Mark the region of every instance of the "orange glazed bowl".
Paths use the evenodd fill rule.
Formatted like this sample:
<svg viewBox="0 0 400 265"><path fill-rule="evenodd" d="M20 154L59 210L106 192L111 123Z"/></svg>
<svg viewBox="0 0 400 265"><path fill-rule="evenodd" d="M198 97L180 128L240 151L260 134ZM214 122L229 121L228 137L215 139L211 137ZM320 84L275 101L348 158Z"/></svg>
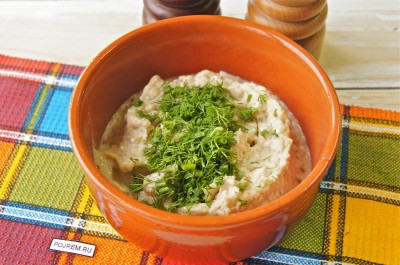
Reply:
<svg viewBox="0 0 400 265"><path fill-rule="evenodd" d="M222 264L247 258L275 245L299 222L313 202L322 179L332 162L338 147L340 135L340 122L339 105L335 91L327 75L312 56L291 40L263 26L239 19L216 16L187 16L164 20L141 27L119 38L99 53L83 73L72 96L69 112L69 132L74 152L86 176L86 180L91 192L103 214L118 233L144 250L164 258L172 264ZM106 126L113 114L131 95L142 90L152 76L158 74L164 79L181 75L196 73L205 69L217 72L221 70L267 87L283 101L295 115L303 130L311 153L312 171L300 184L283 196L261 207L225 216L186 216L160 210L144 204L122 192L105 177L96 166L93 157L93 149L97 148Z"/></svg>

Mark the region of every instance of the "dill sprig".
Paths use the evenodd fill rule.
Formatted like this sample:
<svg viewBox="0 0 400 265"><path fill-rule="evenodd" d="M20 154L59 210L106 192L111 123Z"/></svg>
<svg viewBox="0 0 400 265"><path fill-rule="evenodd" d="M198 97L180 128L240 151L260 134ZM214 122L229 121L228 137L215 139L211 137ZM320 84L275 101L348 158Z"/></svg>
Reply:
<svg viewBox="0 0 400 265"><path fill-rule="evenodd" d="M157 119L156 127L149 136L150 145L144 151L148 161L148 166L152 172L163 172L163 177L155 181L155 193L153 206L164 210L164 203L168 198L169 204L166 210L172 211L183 206L190 206L197 203L206 202L208 195L204 191L209 190L212 183L222 185L224 175L235 175L238 179L242 175L238 171L236 155L232 147L236 143L235 132L240 129L245 130L243 124L251 120L256 112L255 108L246 108L238 105L229 91L220 84L207 84L201 87L175 86L165 83L163 87L163 94L159 103L161 113ZM148 118L155 122L156 118L140 111L139 115ZM140 188L140 182L136 181L132 192L137 192Z"/></svg>

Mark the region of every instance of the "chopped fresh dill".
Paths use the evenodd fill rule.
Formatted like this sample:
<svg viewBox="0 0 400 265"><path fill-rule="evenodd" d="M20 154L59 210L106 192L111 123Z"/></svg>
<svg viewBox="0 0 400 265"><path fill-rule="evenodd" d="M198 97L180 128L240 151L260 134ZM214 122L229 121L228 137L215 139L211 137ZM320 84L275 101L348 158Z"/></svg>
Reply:
<svg viewBox="0 0 400 265"><path fill-rule="evenodd" d="M248 104L251 100L253 95L252 94L248 94L247 98L247 102Z"/></svg>
<svg viewBox="0 0 400 265"><path fill-rule="evenodd" d="M246 122L250 121L253 117L254 115L257 111L257 109L256 109L252 107L248 108L243 108L240 110L239 111L239 115L242 120Z"/></svg>
<svg viewBox="0 0 400 265"><path fill-rule="evenodd" d="M272 135L276 137L279 137L279 135L276 131L276 129L271 130L273 131L264 130L260 132L262 133L260 133L262 137L263 136L265 139L268 135Z"/></svg>
<svg viewBox="0 0 400 265"><path fill-rule="evenodd" d="M151 115L137 109L139 115L148 119L152 122L159 121L149 136L149 145L144 151L150 171L163 173L163 177L153 182L155 186L154 202L151 206L171 211L183 206L190 207L195 204L208 202L208 191L212 182L219 186L223 184L223 177L227 175L233 175L238 179L242 178L237 166L236 154L232 148L236 143L235 132L240 129L245 130L244 123L252 119L257 110L253 108L246 108L238 105L229 91L220 84L207 84L201 87L175 86L165 83L163 87L163 94L159 102L160 112L159 116ZM131 191L136 192L145 186L142 176L142 183L138 180L131 185Z"/></svg>
<svg viewBox="0 0 400 265"><path fill-rule="evenodd" d="M241 183L237 184L237 186L241 192L242 191L245 190L247 188L249 184L248 182L244 182L246 183Z"/></svg>
<svg viewBox="0 0 400 265"><path fill-rule="evenodd" d="M240 206L244 206L248 204L247 200L243 200L239 199L238 200L240 204Z"/></svg>
<svg viewBox="0 0 400 265"><path fill-rule="evenodd" d="M138 107L142 106L144 102L142 100L138 99L134 99L132 102L132 105L136 107Z"/></svg>
<svg viewBox="0 0 400 265"><path fill-rule="evenodd" d="M129 188L132 193L137 192L143 189L143 185L145 174L146 176L149 172L149 169L147 165L142 164L140 165L135 165L132 170L131 175L132 173L132 178L133 180L131 184L130 182ZM134 163L138 162L138 160L136 161L134 161L131 159Z"/></svg>
<svg viewBox="0 0 400 265"><path fill-rule="evenodd" d="M268 137L266 136L269 135L269 131L265 130L263 130L262 132L261 130L261 134L260 132L261 136L263 136L264 138Z"/></svg>
<svg viewBox="0 0 400 265"><path fill-rule="evenodd" d="M274 109L273 116L276 117L278 116L277 109Z"/></svg>
<svg viewBox="0 0 400 265"><path fill-rule="evenodd" d="M260 94L258 98L258 99L261 104L265 104L267 102L266 97L268 95L264 94Z"/></svg>
<svg viewBox="0 0 400 265"><path fill-rule="evenodd" d="M153 123L159 118L158 116L154 114L150 114L142 110L137 109L136 111L139 116L145 118L151 122L152 123Z"/></svg>
<svg viewBox="0 0 400 265"><path fill-rule="evenodd" d="M271 133L273 136L278 137L279 137L279 135L276 131L276 129L273 129Z"/></svg>

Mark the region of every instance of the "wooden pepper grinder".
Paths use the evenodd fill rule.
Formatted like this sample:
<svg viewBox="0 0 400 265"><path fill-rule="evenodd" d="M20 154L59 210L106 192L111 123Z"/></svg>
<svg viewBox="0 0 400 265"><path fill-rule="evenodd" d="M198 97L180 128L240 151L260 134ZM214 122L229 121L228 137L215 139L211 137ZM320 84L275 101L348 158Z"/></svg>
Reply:
<svg viewBox="0 0 400 265"><path fill-rule="evenodd" d="M328 12L328 8L326 0L248 0L248 12L246 18L247 20L256 22L270 27L280 32L295 41L313 55L317 59L319 58L325 33L325 23Z"/></svg>
<svg viewBox="0 0 400 265"><path fill-rule="evenodd" d="M144 0L143 17L143 24L147 24L159 20L178 16L195 15L203 14L216 15L221 15L220 4L220 0Z"/></svg>

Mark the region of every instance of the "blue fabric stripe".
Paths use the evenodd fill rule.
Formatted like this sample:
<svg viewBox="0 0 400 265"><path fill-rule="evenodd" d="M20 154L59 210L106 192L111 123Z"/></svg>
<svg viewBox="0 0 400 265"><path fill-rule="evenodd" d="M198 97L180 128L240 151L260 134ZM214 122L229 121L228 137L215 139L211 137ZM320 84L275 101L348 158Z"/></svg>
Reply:
<svg viewBox="0 0 400 265"><path fill-rule="evenodd" d="M278 246L275 246L258 254L250 258L249 261L253 263L260 264L319 264L327 258L324 255L313 253L306 252L283 248Z"/></svg>
<svg viewBox="0 0 400 265"><path fill-rule="evenodd" d="M342 130L342 140L341 142L342 146L341 153L340 174L340 182L346 184L347 182L346 180L348 168L348 155L349 147L348 149L349 141L349 128L347 127L343 127ZM346 106L344 112L343 119L349 121L350 117L349 112L350 112L349 107Z"/></svg>
<svg viewBox="0 0 400 265"><path fill-rule="evenodd" d="M73 152L72 147L68 147L62 146L54 145L39 143L31 143L30 146L43 148L67 152Z"/></svg>
<svg viewBox="0 0 400 265"><path fill-rule="evenodd" d="M64 229L66 224L69 217L69 212L52 209L44 207L35 206L31 205L12 202L7 202L0 206L4 209L0 212L0 218L3 219L29 224L38 225L56 229Z"/></svg>
<svg viewBox="0 0 400 265"><path fill-rule="evenodd" d="M70 139L68 134L60 134L52 132L36 131L34 131L34 133L35 135L47 137L57 139L68 140Z"/></svg>
<svg viewBox="0 0 400 265"><path fill-rule="evenodd" d="M340 190L339 193L340 197L339 202L339 211L337 223L337 236L335 244L335 261L342 262L343 249L344 227L345 223L346 213L345 208L346 210L346 197L347 191ZM345 126L342 130L342 142L341 140L342 146L341 155L340 174L339 179L342 184L347 184L347 178L349 158L349 128ZM343 119L348 121L348 125L350 122L350 107L346 106L345 105Z"/></svg>
<svg viewBox="0 0 400 265"><path fill-rule="evenodd" d="M309 265L320 265L321 263L321 259L319 258L313 257L309 257L308 253L303 253L291 254L281 253L270 250L271 251L266 251L259 253L261 254L256 255L249 259L247 260L250 262L258 264L288 264Z"/></svg>
<svg viewBox="0 0 400 265"><path fill-rule="evenodd" d="M47 106L46 111L40 125L40 131L47 132L64 135L68 135L68 106L70 101L71 93L72 92L60 91L56 91L58 90L52 92L51 98L46 106Z"/></svg>
<svg viewBox="0 0 400 265"><path fill-rule="evenodd" d="M336 160L338 159L334 159L334 160L331 166L329 167L328 171L325 175L323 179L323 181L333 181L335 176L335 170L337 162Z"/></svg>

